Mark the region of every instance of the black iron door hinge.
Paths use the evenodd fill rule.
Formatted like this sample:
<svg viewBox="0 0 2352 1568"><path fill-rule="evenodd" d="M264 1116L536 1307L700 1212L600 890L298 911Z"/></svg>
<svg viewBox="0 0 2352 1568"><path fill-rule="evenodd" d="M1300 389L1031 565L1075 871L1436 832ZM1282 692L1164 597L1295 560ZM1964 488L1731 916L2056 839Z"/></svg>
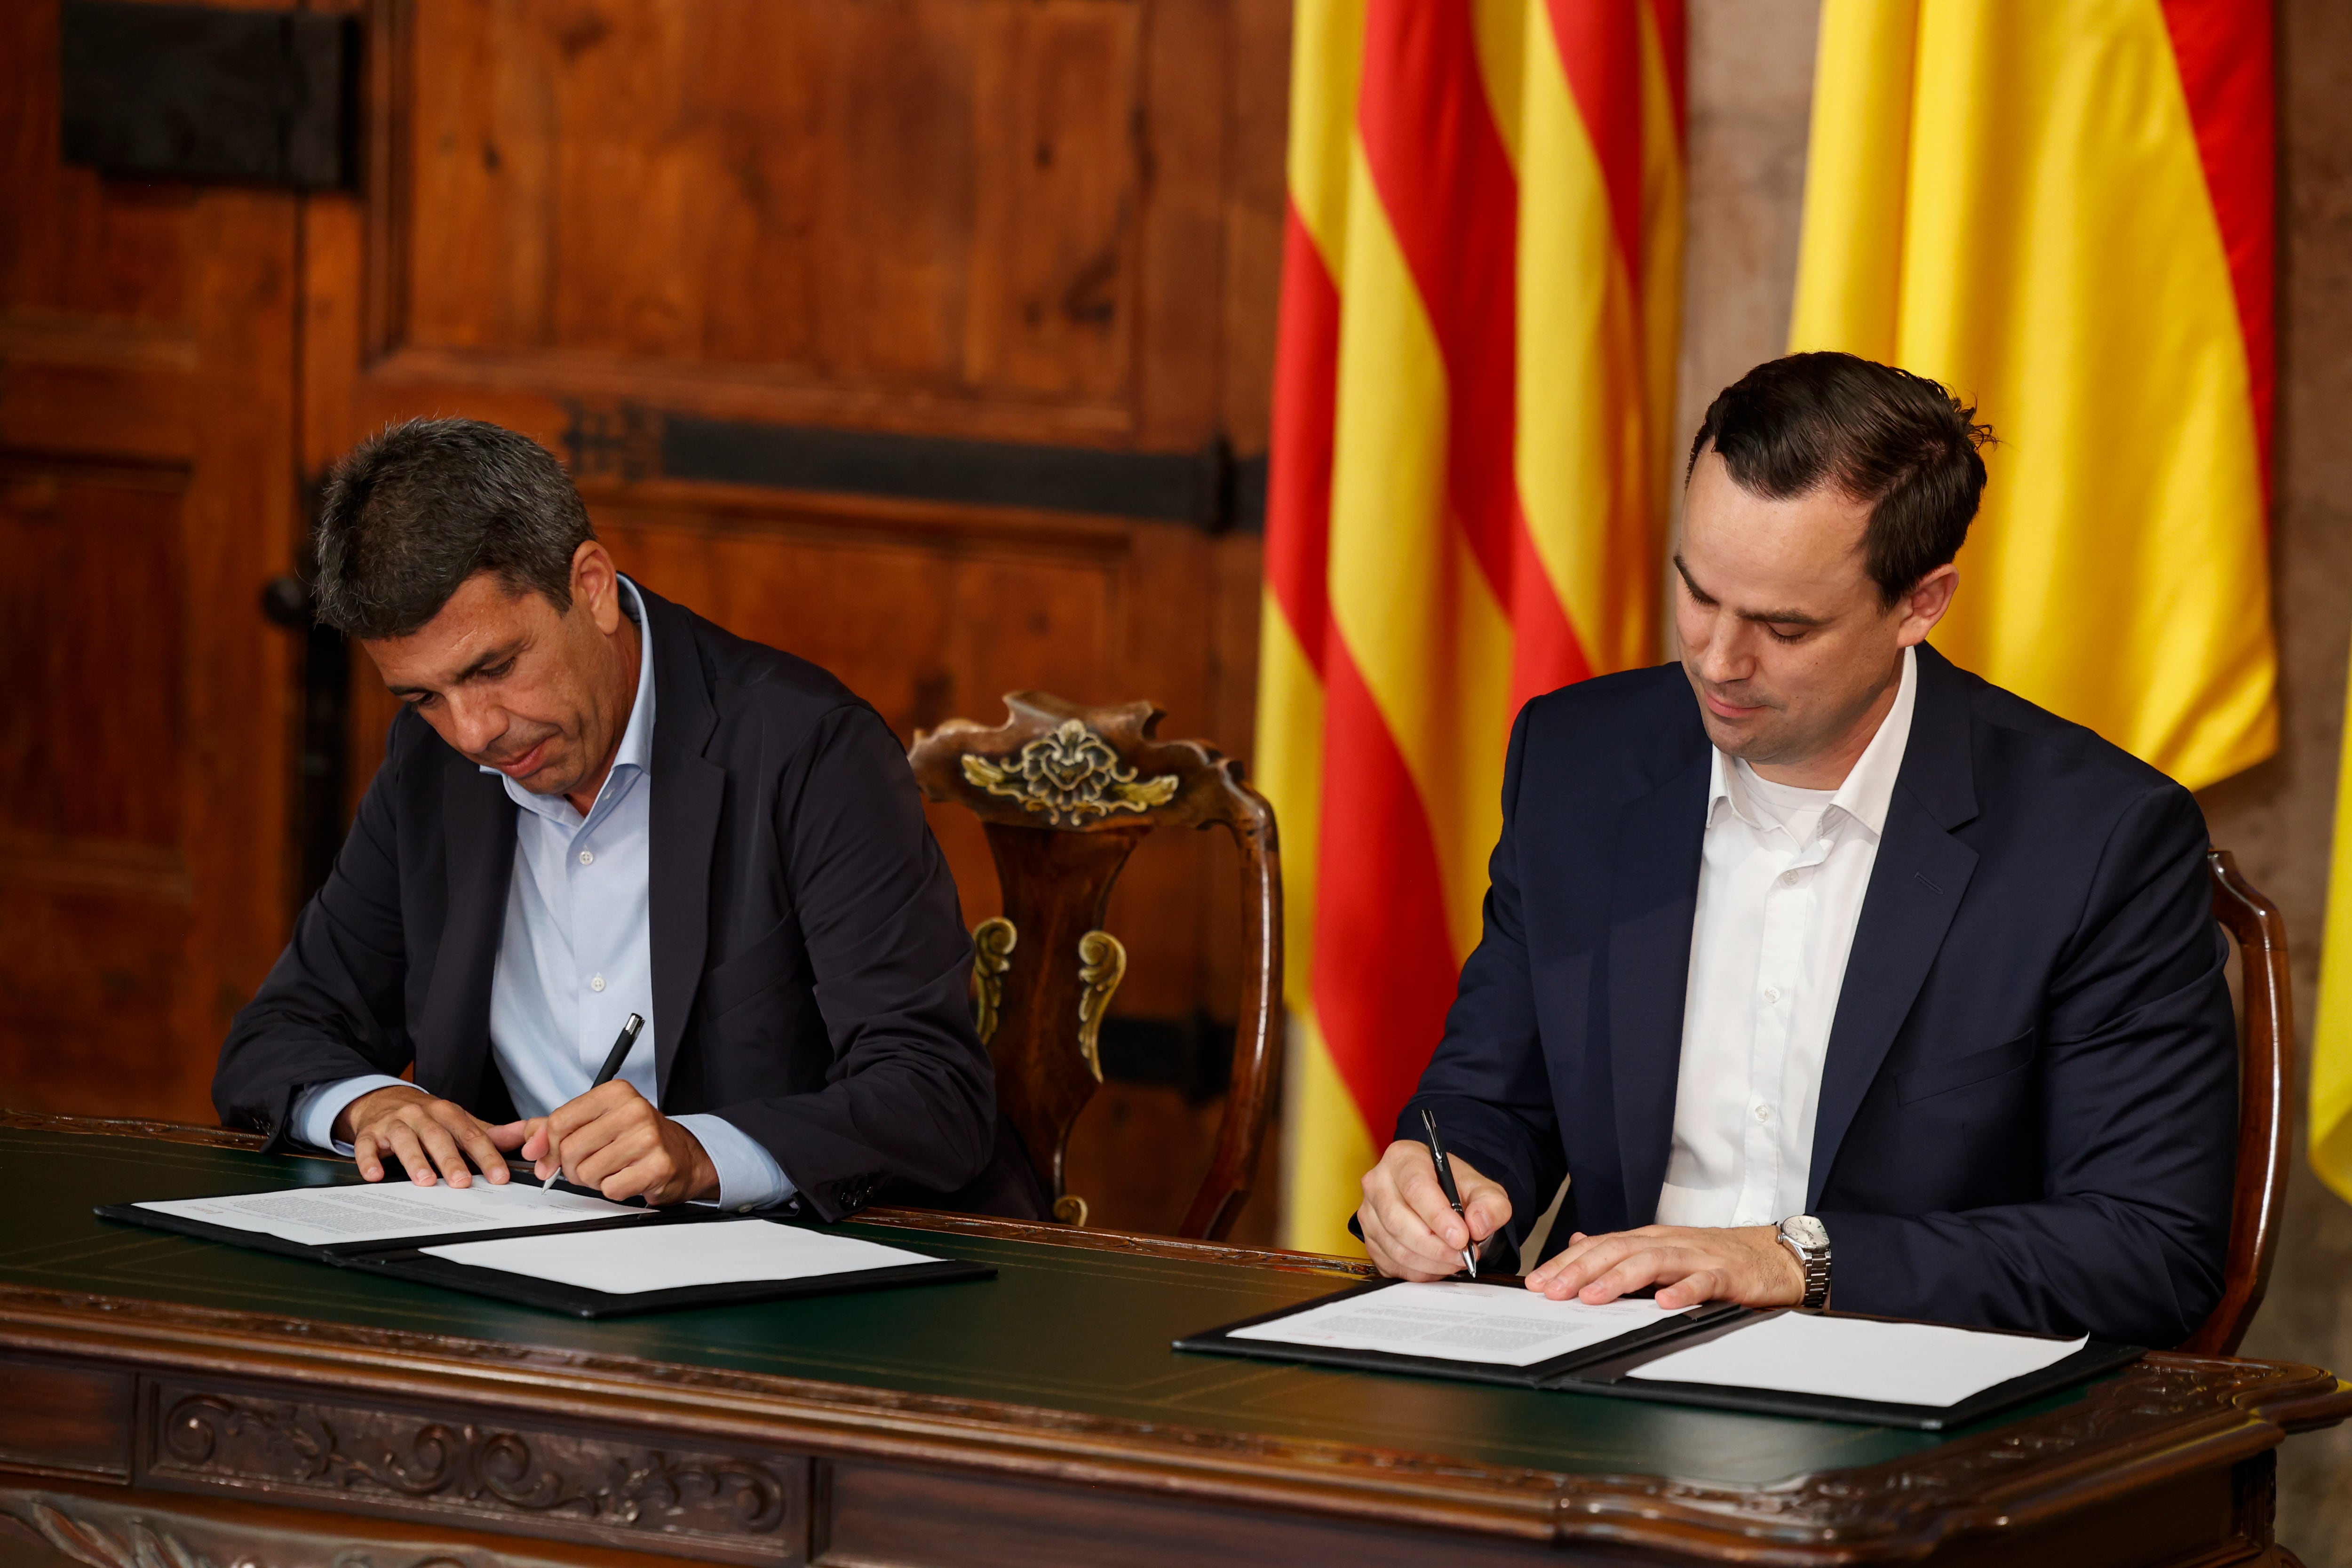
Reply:
<svg viewBox="0 0 2352 1568"><path fill-rule="evenodd" d="M352 175L359 31L355 18L287 10L250 10L102 0L64 0L61 16L61 137L64 160L118 174L190 180L218 180L313 189L343 187Z"/></svg>

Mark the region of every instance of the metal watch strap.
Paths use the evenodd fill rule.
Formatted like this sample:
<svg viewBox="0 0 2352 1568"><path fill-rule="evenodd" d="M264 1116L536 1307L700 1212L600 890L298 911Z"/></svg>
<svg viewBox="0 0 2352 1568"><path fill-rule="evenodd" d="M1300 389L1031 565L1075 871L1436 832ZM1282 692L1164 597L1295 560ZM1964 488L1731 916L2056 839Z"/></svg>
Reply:
<svg viewBox="0 0 2352 1568"><path fill-rule="evenodd" d="M1804 1295L1800 1306L1809 1310L1822 1308L1829 1297L1832 1252L1827 1244L1816 1248L1804 1246L1789 1233L1787 1220L1776 1227L1776 1238L1796 1257L1803 1274Z"/></svg>

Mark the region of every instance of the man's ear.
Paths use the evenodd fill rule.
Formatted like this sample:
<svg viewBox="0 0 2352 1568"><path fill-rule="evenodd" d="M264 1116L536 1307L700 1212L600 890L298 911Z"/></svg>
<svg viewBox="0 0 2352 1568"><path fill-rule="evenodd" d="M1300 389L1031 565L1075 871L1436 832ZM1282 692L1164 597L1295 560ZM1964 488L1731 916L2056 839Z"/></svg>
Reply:
<svg viewBox="0 0 2352 1568"><path fill-rule="evenodd" d="M599 633L609 637L616 632L621 619L617 567L601 542L591 538L578 545L572 563L571 585L574 602L585 608Z"/></svg>
<svg viewBox="0 0 2352 1568"><path fill-rule="evenodd" d="M1955 566L1948 563L1927 574L1906 594L1896 605L1903 617L1897 631L1897 646L1908 647L1922 642L1947 614L1958 587L1958 574Z"/></svg>

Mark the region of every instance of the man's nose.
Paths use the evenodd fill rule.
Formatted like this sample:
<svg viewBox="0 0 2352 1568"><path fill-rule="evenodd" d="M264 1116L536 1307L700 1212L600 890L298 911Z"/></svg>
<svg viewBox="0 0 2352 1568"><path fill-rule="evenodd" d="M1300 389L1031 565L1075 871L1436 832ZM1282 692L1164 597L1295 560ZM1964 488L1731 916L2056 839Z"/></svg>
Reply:
<svg viewBox="0 0 2352 1568"><path fill-rule="evenodd" d="M1700 674L1710 682L1726 684L1744 679L1754 672L1754 659L1748 628L1744 623L1718 619L1699 655Z"/></svg>
<svg viewBox="0 0 2352 1568"><path fill-rule="evenodd" d="M476 699L470 700L456 692L445 695L445 713L447 725L446 739L462 752L478 757L489 751L503 735L509 726L508 717L499 704Z"/></svg>

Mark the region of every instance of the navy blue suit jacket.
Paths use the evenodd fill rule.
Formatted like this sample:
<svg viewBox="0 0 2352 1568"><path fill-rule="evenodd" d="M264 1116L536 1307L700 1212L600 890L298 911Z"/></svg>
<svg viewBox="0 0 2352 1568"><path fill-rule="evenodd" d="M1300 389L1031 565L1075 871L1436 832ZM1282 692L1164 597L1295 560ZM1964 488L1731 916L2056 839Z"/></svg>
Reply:
<svg viewBox="0 0 2352 1568"><path fill-rule="evenodd" d="M929 831L905 754L880 716L818 666L743 638L641 588L656 679L648 892L657 1088L663 1111L719 1113L770 1150L817 1215L834 1220L884 1194L926 1205L1042 1218L1043 1194L995 1100L993 1068L973 1029L967 993L971 950L947 863ZM327 883L299 917L290 944L225 1041L213 1090L223 1121L286 1140L292 1102L304 1085L413 1068L416 1084L495 1123L514 1114L488 1042L490 994L516 842L516 808L502 786L404 709Z"/></svg>
<svg viewBox="0 0 2352 1568"><path fill-rule="evenodd" d="M2222 938L2210 912L2203 817L2187 790L2114 746L1955 667L1921 647L1914 722L1844 974L1822 1080L1808 1202L1832 1238L1832 1305L1847 1310L2170 1345L2188 1338L2220 1298L2234 1167L2237 1063ZM1692 689L1677 664L1583 682L1530 701L1514 725L1482 941L1465 966L1444 1036L1396 1135L1417 1137L1421 1105L1435 1110L1450 1146L1508 1189L1517 1240L1566 1175L1572 1178L1549 1243L1653 1223L1668 1163L1711 755Z"/></svg>

